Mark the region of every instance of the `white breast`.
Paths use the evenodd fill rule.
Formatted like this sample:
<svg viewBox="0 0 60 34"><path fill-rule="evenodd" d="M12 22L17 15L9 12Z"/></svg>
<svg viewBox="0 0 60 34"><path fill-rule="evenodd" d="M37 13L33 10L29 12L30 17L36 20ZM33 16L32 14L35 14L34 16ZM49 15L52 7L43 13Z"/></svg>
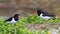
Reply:
<svg viewBox="0 0 60 34"><path fill-rule="evenodd" d="M15 19L13 17L12 20L7 23L16 23L18 21L13 20Z"/></svg>
<svg viewBox="0 0 60 34"><path fill-rule="evenodd" d="M52 17L47 16L43 16L43 14L40 14L40 18L47 20L51 18Z"/></svg>
<svg viewBox="0 0 60 34"><path fill-rule="evenodd" d="M15 24L16 21L14 19L13 17L11 22L13 23L14 22Z"/></svg>

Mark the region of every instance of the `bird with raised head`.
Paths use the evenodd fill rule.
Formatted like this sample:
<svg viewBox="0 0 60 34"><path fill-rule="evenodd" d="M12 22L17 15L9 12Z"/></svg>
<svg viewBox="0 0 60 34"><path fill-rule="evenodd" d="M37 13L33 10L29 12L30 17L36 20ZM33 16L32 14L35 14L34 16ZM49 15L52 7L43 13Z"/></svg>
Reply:
<svg viewBox="0 0 60 34"><path fill-rule="evenodd" d="M15 14L15 15L11 17L4 21L4 22L11 23L16 23L19 19L19 14Z"/></svg>

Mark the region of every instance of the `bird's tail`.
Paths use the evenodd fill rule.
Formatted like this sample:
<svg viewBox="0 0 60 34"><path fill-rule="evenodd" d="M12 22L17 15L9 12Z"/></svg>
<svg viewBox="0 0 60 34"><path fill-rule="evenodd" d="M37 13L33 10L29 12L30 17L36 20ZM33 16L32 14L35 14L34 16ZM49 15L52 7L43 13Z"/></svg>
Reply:
<svg viewBox="0 0 60 34"><path fill-rule="evenodd" d="M51 17L51 19L55 20L55 19L59 18L56 16L55 17ZM50 19L49 18L49 20L50 20Z"/></svg>

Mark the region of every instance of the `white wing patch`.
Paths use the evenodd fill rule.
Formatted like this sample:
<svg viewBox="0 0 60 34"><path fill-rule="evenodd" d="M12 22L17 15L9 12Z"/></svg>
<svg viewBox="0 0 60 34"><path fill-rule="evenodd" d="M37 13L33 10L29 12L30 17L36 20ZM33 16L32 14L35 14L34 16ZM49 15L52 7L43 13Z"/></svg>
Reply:
<svg viewBox="0 0 60 34"><path fill-rule="evenodd" d="M13 17L11 21L8 21L8 23L14 23L18 22L14 20L14 19Z"/></svg>
<svg viewBox="0 0 60 34"><path fill-rule="evenodd" d="M47 20L51 18L52 17L47 16L43 16L43 14L40 14L40 18Z"/></svg>

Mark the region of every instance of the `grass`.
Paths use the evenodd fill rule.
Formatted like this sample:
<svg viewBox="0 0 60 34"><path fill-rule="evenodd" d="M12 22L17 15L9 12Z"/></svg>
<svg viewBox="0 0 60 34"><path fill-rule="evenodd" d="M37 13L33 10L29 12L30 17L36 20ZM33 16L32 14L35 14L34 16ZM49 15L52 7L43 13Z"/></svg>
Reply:
<svg viewBox="0 0 60 34"><path fill-rule="evenodd" d="M44 22L45 21L38 16L32 15L29 14L27 17L24 17L16 23L14 24L10 24L5 22L4 24L4 19L2 18L0 18L0 34L51 34L49 32L49 28L47 26L44 32L41 31L43 30L35 30L29 31L25 26L25 25L30 23L33 24L43 24ZM51 19L46 21L47 24L52 24L60 22L60 19L56 18L58 19L53 19L55 20Z"/></svg>

